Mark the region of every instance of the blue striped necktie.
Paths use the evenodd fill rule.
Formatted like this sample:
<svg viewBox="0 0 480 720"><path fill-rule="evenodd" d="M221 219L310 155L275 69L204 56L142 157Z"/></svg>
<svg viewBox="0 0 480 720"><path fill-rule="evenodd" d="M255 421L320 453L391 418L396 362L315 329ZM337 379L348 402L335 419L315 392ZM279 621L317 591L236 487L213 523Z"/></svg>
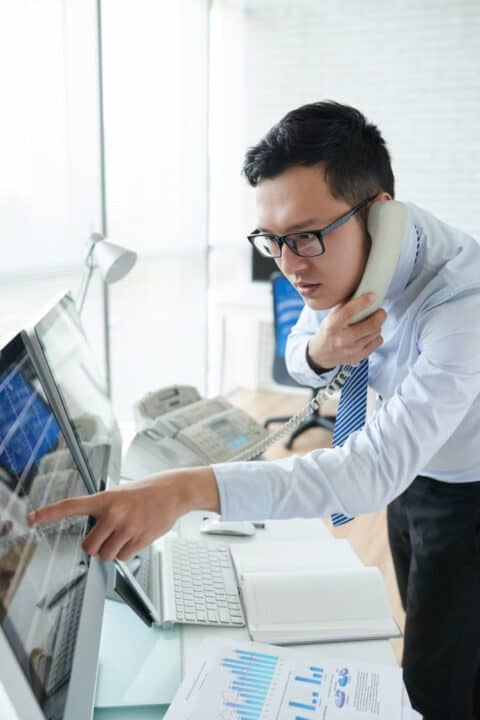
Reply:
<svg viewBox="0 0 480 720"><path fill-rule="evenodd" d="M368 357L357 365L344 367L352 373L342 387L332 440L332 447L342 446L350 434L362 428L365 422L366 416L368 377ZM341 513L335 513L331 515L333 526L343 525L353 519Z"/></svg>

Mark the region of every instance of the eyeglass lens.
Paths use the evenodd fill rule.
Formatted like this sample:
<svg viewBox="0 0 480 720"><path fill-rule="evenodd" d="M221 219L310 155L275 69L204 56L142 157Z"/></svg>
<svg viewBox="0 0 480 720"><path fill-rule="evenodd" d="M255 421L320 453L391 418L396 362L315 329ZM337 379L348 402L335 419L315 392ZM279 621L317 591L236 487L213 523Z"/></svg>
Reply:
<svg viewBox="0 0 480 720"><path fill-rule="evenodd" d="M255 245L262 254L272 257L281 257L281 245L284 241L292 251L301 256L307 257L321 254L323 250L321 243L317 236L311 233L297 233L289 236L280 244L274 236L264 235L255 237Z"/></svg>

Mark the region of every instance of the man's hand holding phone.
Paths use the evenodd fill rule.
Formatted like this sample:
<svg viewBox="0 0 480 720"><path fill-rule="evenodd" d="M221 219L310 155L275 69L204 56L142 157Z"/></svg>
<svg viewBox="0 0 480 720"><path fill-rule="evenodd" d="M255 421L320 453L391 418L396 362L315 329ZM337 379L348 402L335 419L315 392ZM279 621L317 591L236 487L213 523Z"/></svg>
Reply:
<svg viewBox="0 0 480 720"><path fill-rule="evenodd" d="M367 318L351 325L353 319L360 311L366 309L375 302L375 294L368 293L357 298L335 306L320 325L316 333L309 342L307 351L309 359L316 368L327 370L341 365L359 363L377 349L384 342L381 333L381 327L387 317L384 310L380 308Z"/></svg>
<svg viewBox="0 0 480 720"><path fill-rule="evenodd" d="M213 471L208 467L199 467L166 472L107 491L92 495L63 500L29 514L28 518L31 523L40 523L78 515L87 515L95 518L96 524L84 540L83 547L90 555L98 555L104 560L126 560L169 530L177 519L187 512L197 509L219 512L219 502L218 489Z"/></svg>

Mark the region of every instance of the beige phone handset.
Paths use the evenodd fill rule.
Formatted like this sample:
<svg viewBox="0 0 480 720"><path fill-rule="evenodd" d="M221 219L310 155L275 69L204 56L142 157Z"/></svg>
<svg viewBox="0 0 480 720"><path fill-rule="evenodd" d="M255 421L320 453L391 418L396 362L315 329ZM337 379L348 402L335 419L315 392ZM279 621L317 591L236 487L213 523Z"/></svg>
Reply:
<svg viewBox="0 0 480 720"><path fill-rule="evenodd" d="M407 208L405 204L392 200L374 202L370 209L367 222L368 232L371 239L371 247L364 274L358 287L351 299L358 297L368 292L374 292L376 296L375 302L354 317L352 324L365 319L380 307L390 284L401 252L407 219ZM339 391L351 373L342 365L329 385L320 389L315 397L297 414L275 432L270 434L256 445L234 456L230 461L246 461L260 456L269 446L294 430L305 420L319 408L321 402L331 397Z"/></svg>
<svg viewBox="0 0 480 720"><path fill-rule="evenodd" d="M195 387L186 385L174 385L158 391L150 392L143 396L139 402L134 406L134 412L135 422L138 430L151 427L154 423L156 419L167 413L195 402L202 398Z"/></svg>

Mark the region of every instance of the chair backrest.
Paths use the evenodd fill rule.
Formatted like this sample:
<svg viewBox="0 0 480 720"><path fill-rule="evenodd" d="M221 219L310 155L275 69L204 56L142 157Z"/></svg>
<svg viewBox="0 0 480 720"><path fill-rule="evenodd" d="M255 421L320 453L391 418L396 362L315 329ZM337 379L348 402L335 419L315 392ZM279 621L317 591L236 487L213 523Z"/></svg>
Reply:
<svg viewBox="0 0 480 720"><path fill-rule="evenodd" d="M291 329L295 324L304 306L304 302L301 296L286 278L281 273L272 273L271 279L273 302L275 349L273 364L273 378L277 383L295 386L299 385L288 373L285 362L286 342Z"/></svg>

